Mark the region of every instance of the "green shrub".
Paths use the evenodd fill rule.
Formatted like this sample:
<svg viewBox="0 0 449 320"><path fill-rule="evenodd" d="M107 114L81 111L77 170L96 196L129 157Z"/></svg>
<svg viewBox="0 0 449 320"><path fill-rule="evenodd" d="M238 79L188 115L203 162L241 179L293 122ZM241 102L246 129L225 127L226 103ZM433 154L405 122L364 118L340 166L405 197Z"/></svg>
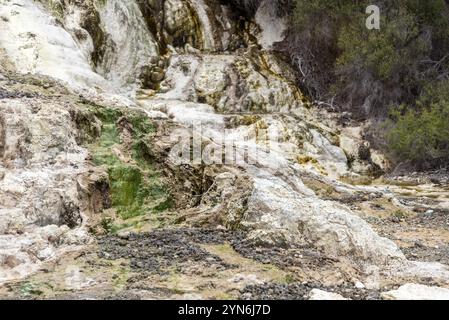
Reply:
<svg viewBox="0 0 449 320"><path fill-rule="evenodd" d="M399 161L409 160L418 165L423 166L445 164L449 161L449 93L449 81L445 81L431 86L423 93L415 108L403 106L393 109L391 113L390 128L387 134L387 140L389 144L389 148Z"/></svg>
<svg viewBox="0 0 449 320"><path fill-rule="evenodd" d="M413 105L424 85L444 75L449 68L449 60L438 63L449 51L449 7L444 0L380 0L376 1L350 0L293 0L295 8L291 17L291 32L282 47L298 66L300 78L310 94L320 100L331 99L342 107L350 108L352 112L365 116L387 116L389 105L404 103ZM368 30L365 25L367 16L365 12L366 7L372 4L378 5L381 10L381 30Z"/></svg>

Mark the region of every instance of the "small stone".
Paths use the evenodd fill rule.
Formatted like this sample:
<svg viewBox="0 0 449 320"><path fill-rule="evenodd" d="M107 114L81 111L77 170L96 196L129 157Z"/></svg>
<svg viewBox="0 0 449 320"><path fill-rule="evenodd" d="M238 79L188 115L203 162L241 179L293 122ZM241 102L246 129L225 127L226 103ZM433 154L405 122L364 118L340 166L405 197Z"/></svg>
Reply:
<svg viewBox="0 0 449 320"><path fill-rule="evenodd" d="M354 286L356 287L354 288L360 289L364 289L365 287L365 286L362 282L358 281L356 282L355 282Z"/></svg>
<svg viewBox="0 0 449 320"><path fill-rule="evenodd" d="M119 238L124 239L129 239L130 232L124 231L123 232L119 232L117 235Z"/></svg>
<svg viewBox="0 0 449 320"><path fill-rule="evenodd" d="M51 234L48 238L48 241L51 243L56 243L59 239L59 237L52 235Z"/></svg>
<svg viewBox="0 0 449 320"><path fill-rule="evenodd" d="M152 65L158 64L158 63L160 59L158 56L151 56L149 59L150 64L154 64Z"/></svg>
<svg viewBox="0 0 449 320"><path fill-rule="evenodd" d="M395 223L399 223L403 220L399 217L394 216L390 218L391 222Z"/></svg>
<svg viewBox="0 0 449 320"><path fill-rule="evenodd" d="M37 255L38 259L42 261L46 260L50 258L54 255L54 250L50 247L48 247L38 252Z"/></svg>
<svg viewBox="0 0 449 320"><path fill-rule="evenodd" d="M414 247L419 248L425 247L422 243L422 241L421 243L419 240L415 241L414 246Z"/></svg>
<svg viewBox="0 0 449 320"><path fill-rule="evenodd" d="M12 269L16 267L21 264L21 261L14 256L13 255L9 255L4 259L3 264L4 265Z"/></svg>
<svg viewBox="0 0 449 320"><path fill-rule="evenodd" d="M151 81L155 83L161 82L164 78L165 77L164 73L160 72L153 72L151 75Z"/></svg>
<svg viewBox="0 0 449 320"><path fill-rule="evenodd" d="M248 292L247 292L243 294L243 298L244 300L248 300L252 299L252 294Z"/></svg>
<svg viewBox="0 0 449 320"><path fill-rule="evenodd" d="M182 294L182 298L185 300L203 300L204 298L200 295L196 293L187 293L183 295Z"/></svg>
<svg viewBox="0 0 449 320"><path fill-rule="evenodd" d="M309 300L348 300L339 294L325 291L318 289L312 289L309 294Z"/></svg>

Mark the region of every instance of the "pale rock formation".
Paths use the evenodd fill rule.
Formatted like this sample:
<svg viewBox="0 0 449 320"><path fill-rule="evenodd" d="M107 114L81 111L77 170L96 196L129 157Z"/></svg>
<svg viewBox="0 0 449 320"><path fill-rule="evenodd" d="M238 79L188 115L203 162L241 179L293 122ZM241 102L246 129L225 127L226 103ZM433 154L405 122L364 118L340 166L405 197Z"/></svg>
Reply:
<svg viewBox="0 0 449 320"><path fill-rule="evenodd" d="M264 0L260 5L255 15L255 19L261 30L258 40L264 49L271 49L274 44L281 41L285 38L284 33L287 29L287 23L286 18L282 18L277 15L270 0Z"/></svg>
<svg viewBox="0 0 449 320"><path fill-rule="evenodd" d="M89 220L79 192L78 178L87 171L85 160L88 152L76 144L76 135L77 129L71 126L71 115L64 105L59 106L39 99L0 99L0 146L2 151L0 155L0 168L3 173L0 182L0 258L0 282L22 276L34 271L39 267L40 263L51 259L74 246L84 245L91 241L91 236L84 230L78 229Z"/></svg>
<svg viewBox="0 0 449 320"><path fill-rule="evenodd" d="M449 289L418 284L410 283L403 285L396 290L392 290L381 294L382 298L386 300L449 300Z"/></svg>
<svg viewBox="0 0 449 320"><path fill-rule="evenodd" d="M93 71L87 60L87 56L79 47L68 31L58 25L57 19L44 10L43 6L31 0L4 0L0 5L0 27L2 31L0 35L0 43L19 72L47 75L65 81L69 86L77 89L95 87L103 88L108 86L105 80Z"/></svg>
<svg viewBox="0 0 449 320"><path fill-rule="evenodd" d="M100 27L105 33L107 38L107 42L103 44L104 52L96 71L102 75L112 83L113 87L122 92L126 89L136 89L138 84L135 80L142 76L145 67L149 65L153 57L159 57L159 46L156 40L149 31L146 25L145 20L139 8L138 2L134 0L127 1L115 0L107 0L104 5L97 5L101 23Z"/></svg>
<svg viewBox="0 0 449 320"><path fill-rule="evenodd" d="M317 300L321 301L328 300L334 301L341 300L348 300L341 295L336 293L329 292L318 289L312 289L309 294L309 300Z"/></svg>

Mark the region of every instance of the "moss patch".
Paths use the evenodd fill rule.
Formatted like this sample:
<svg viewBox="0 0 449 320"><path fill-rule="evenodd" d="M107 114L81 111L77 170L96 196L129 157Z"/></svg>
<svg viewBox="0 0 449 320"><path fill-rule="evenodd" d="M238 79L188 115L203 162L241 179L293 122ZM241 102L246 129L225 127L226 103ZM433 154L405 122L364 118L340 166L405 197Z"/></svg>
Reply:
<svg viewBox="0 0 449 320"><path fill-rule="evenodd" d="M30 282L26 281L28 282L23 282L20 286L18 292L20 296L25 297L39 296L43 294L43 292L39 287L37 284Z"/></svg>
<svg viewBox="0 0 449 320"><path fill-rule="evenodd" d="M110 191L112 205L123 220L142 215L161 212L170 209L173 205L173 201L152 161L151 152L151 136L154 132L154 126L145 114L127 109L126 114L121 110L96 106L91 106L90 109L102 123L102 128L100 136L90 147L93 163L98 166L105 166L109 175ZM131 145L125 145L122 136L125 132L131 135ZM113 224L108 224L107 230L117 229Z"/></svg>

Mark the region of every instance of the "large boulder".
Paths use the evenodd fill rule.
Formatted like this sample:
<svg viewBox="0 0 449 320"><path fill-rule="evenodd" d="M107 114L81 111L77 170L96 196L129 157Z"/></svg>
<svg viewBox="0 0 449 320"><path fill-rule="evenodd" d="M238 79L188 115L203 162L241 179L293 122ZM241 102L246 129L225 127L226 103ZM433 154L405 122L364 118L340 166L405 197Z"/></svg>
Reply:
<svg viewBox="0 0 449 320"><path fill-rule="evenodd" d="M420 284L409 283L402 286L395 290L388 291L381 294L382 298L386 300L449 300L449 289L438 287L422 285Z"/></svg>

